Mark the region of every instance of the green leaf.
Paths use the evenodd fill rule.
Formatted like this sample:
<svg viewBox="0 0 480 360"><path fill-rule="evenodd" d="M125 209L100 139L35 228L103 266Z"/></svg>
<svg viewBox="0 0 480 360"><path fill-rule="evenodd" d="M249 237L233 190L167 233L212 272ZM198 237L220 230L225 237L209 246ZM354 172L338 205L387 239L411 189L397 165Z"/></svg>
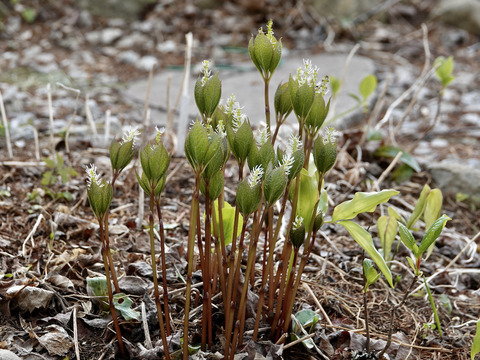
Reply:
<svg viewBox="0 0 480 360"><path fill-rule="evenodd" d="M440 64L436 70L436 74L438 78L442 84L443 89L444 88L450 84L455 78L452 74L454 67L454 61L452 56L451 56L446 59L445 58L441 56L436 59L434 63L434 67L438 64Z"/></svg>
<svg viewBox="0 0 480 360"><path fill-rule="evenodd" d="M421 242L418 250L420 256L434 243L439 236L448 220L452 219L447 216L443 214L440 218L435 221L427 231L423 238Z"/></svg>
<svg viewBox="0 0 480 360"><path fill-rule="evenodd" d="M105 276L101 276L91 277L87 277L86 281L87 283L87 292L94 295L97 299L96 300L100 301L104 310L108 310L108 291L107 284Z"/></svg>
<svg viewBox="0 0 480 360"><path fill-rule="evenodd" d="M389 145L385 145L378 148L373 154L374 156L379 157L394 158L400 151L404 154L400 157L400 161L409 166L417 172L421 171L420 165L418 163L413 157L402 149L401 148Z"/></svg>
<svg viewBox="0 0 480 360"><path fill-rule="evenodd" d="M322 190L321 190L318 208L316 208L324 214L326 214L328 210L328 194L326 190L325 188L324 190L324 183L322 180Z"/></svg>
<svg viewBox="0 0 480 360"><path fill-rule="evenodd" d="M379 235L380 240L383 251L384 259L388 261L390 258L391 248L397 234L397 220L395 217L387 216L381 216L377 221L377 228Z"/></svg>
<svg viewBox="0 0 480 360"><path fill-rule="evenodd" d="M301 216L304 220L305 229L309 229L314 208L319 198L318 189L318 181L317 177L314 172L311 176L306 169L302 169L300 173L300 178L298 196L297 203L296 216ZM295 190L295 182L291 182L291 189Z"/></svg>
<svg viewBox="0 0 480 360"><path fill-rule="evenodd" d="M476 354L480 353L480 319L479 319L476 324L476 332L475 336L473 340L471 351L471 360L474 360Z"/></svg>
<svg viewBox="0 0 480 360"><path fill-rule="evenodd" d="M54 181L53 171L49 171L51 170L47 171L42 175L41 185L48 186L53 184L55 180Z"/></svg>
<svg viewBox="0 0 480 360"><path fill-rule="evenodd" d="M336 206L333 212L332 218L332 222L343 220L348 220L353 218L360 213L367 212L371 212L375 211L376 207L381 203L387 202L391 197L398 194L399 192L395 190L383 190L380 192L357 192L352 200L346 201Z"/></svg>
<svg viewBox="0 0 480 360"><path fill-rule="evenodd" d="M320 318L319 315L312 310L310 309L303 309L295 314L295 316L299 323L305 328L310 327L308 328L312 328L318 322Z"/></svg>
<svg viewBox="0 0 480 360"><path fill-rule="evenodd" d="M54 160L49 158L43 158L42 160L44 161L47 167L51 169L55 168L56 165Z"/></svg>
<svg viewBox="0 0 480 360"><path fill-rule="evenodd" d="M414 210L407 223L406 226L410 230L420 218L424 211L425 210L426 202L427 197L430 192L430 188L427 183L423 188L418 200L415 206Z"/></svg>
<svg viewBox="0 0 480 360"><path fill-rule="evenodd" d="M232 242L234 221L235 213L235 207L232 207L229 203L225 201L222 210L223 230L224 232L225 246L228 246ZM214 201L215 217L216 220L214 225L212 220L212 226L216 225L216 233L220 235L220 227L218 221L219 217L218 206L218 200ZM237 236L240 235L243 224L243 218L241 214L239 214L239 218L237 226Z"/></svg>
<svg viewBox="0 0 480 360"><path fill-rule="evenodd" d="M364 77L360 84L359 89L360 94L361 94L365 101L373 92L374 92L377 86L377 79L375 75L371 74Z"/></svg>
<svg viewBox="0 0 480 360"><path fill-rule="evenodd" d="M381 254L377 250L374 245L371 235L364 229L359 225L351 221L339 221L338 224L343 225L350 234L354 239L365 251L372 259L383 274L392 288L393 288L392 275L390 270Z"/></svg>
<svg viewBox="0 0 480 360"><path fill-rule="evenodd" d="M60 169L61 168L64 166L64 161L63 157L59 154L61 153L57 153L56 156L57 165Z"/></svg>
<svg viewBox="0 0 480 360"><path fill-rule="evenodd" d="M412 177L414 170L409 166L405 164L401 164L392 172L391 177L392 181L393 181L398 184L407 181Z"/></svg>
<svg viewBox="0 0 480 360"><path fill-rule="evenodd" d="M426 204L424 212L424 217L425 227L428 229L440 216L441 211L443 202L443 197L442 193L440 189L434 189L430 191L426 200Z"/></svg>
<svg viewBox="0 0 480 360"><path fill-rule="evenodd" d="M131 308L132 303L133 305L133 301L126 295L122 293L118 293L120 294L114 294L113 297L114 305L115 309L119 310L125 320L129 320L134 319L138 321L140 320L140 314L139 312L132 309Z"/></svg>
<svg viewBox="0 0 480 360"><path fill-rule="evenodd" d="M406 258L408 263L415 273L417 273L417 271L416 266L414 261L411 257L407 256Z"/></svg>
<svg viewBox="0 0 480 360"><path fill-rule="evenodd" d="M336 96L340 90L341 86L341 80L334 76L329 76L330 84L331 89L333 96Z"/></svg>
<svg viewBox="0 0 480 360"><path fill-rule="evenodd" d="M363 290L365 294L368 290L368 287L373 284L379 279L380 275L376 270L373 265L373 262L369 259L364 259L363 264L363 271L365 276L366 282Z"/></svg>
<svg viewBox="0 0 480 360"><path fill-rule="evenodd" d="M411 250L415 257L417 258L422 255L420 254L419 256L419 250L415 240L412 234L408 228L404 225L402 223L398 223L399 231L400 236L401 240L408 249Z"/></svg>

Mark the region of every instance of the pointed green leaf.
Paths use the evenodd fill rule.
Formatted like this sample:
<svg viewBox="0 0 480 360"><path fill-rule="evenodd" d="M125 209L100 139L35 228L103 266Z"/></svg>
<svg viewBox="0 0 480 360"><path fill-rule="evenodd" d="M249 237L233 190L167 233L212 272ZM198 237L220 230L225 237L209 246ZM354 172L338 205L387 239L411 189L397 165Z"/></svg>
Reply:
<svg viewBox="0 0 480 360"><path fill-rule="evenodd" d="M425 228L429 228L440 216L441 211L443 202L443 197L442 193L440 189L434 189L430 191L426 200L426 204L424 212L424 216Z"/></svg>
<svg viewBox="0 0 480 360"><path fill-rule="evenodd" d="M388 216L392 217L390 218L395 218L395 219L400 221L405 222L402 216L398 214L392 206L390 206L387 208Z"/></svg>
<svg viewBox="0 0 480 360"><path fill-rule="evenodd" d="M417 273L417 271L416 267L415 262L411 257L407 256L406 258L408 263L415 273Z"/></svg>
<svg viewBox="0 0 480 360"><path fill-rule="evenodd" d="M380 192L357 192L352 200L344 202L335 207L332 217L332 222L343 220L348 220L353 218L360 213L365 212L371 212L375 211L376 207L381 203L387 202L391 197L398 194L399 192L395 190L383 190Z"/></svg>
<svg viewBox="0 0 480 360"><path fill-rule="evenodd" d="M418 247L414 238L412 234L408 228L404 225L402 223L398 223L399 231L400 236L401 240L408 249L411 250L415 257L417 258L419 257L418 252Z"/></svg>
<svg viewBox="0 0 480 360"><path fill-rule="evenodd" d="M359 89L360 94L361 94L365 101L373 92L374 92L377 86L377 79L375 75L371 74L364 77L360 84Z"/></svg>
<svg viewBox="0 0 480 360"><path fill-rule="evenodd" d="M54 160L53 160L49 158L43 158L42 160L44 161L47 167L51 169L55 168L56 165Z"/></svg>
<svg viewBox="0 0 480 360"><path fill-rule="evenodd" d="M427 183L422 190L422 191L416 204L414 210L407 223L406 226L410 230L420 218L423 213L425 209L427 196L428 196L430 192L430 188Z"/></svg>
<svg viewBox="0 0 480 360"><path fill-rule="evenodd" d="M343 225L353 238L365 251L372 259L383 274L390 285L393 289L392 275L390 270L381 254L377 250L374 245L371 235L364 229L359 225L351 221L339 221L338 224Z"/></svg>
<svg viewBox="0 0 480 360"><path fill-rule="evenodd" d="M395 158L395 157L400 151L404 154L400 157L400 161L409 166L417 172L422 171L417 161L409 154L402 149L401 148L389 145L385 145L377 149L373 154L374 156L379 157Z"/></svg>
<svg viewBox="0 0 480 360"><path fill-rule="evenodd" d="M305 328L310 328L314 326L319 320L320 318L318 314L314 311L310 309L303 309L296 313L295 316L299 323Z"/></svg>
<svg viewBox="0 0 480 360"><path fill-rule="evenodd" d="M228 202L224 202L224 207L222 208L223 230L224 232L225 246L228 246L232 242L234 222L235 212L235 207L232 207ZM219 217L218 206L218 200L214 201L215 217L215 225L212 220L212 226L216 226L217 230L216 231L217 234L220 234L220 227L218 221ZM237 236L240 235L243 224L243 217L240 213L237 228Z"/></svg>
<svg viewBox="0 0 480 360"><path fill-rule="evenodd" d="M377 221L377 227L381 244L383 251L384 258L388 261L390 258L391 248L397 234L397 219L393 217L387 216L381 216Z"/></svg>
<svg viewBox="0 0 480 360"><path fill-rule="evenodd" d="M57 153L56 155L57 167L61 168L61 166L62 168L64 164L64 160L63 157L59 154L61 153Z"/></svg>
<svg viewBox="0 0 480 360"><path fill-rule="evenodd" d="M443 214L440 218L435 221L427 231L421 242L418 250L419 252L420 257L427 249L429 247L434 243L439 236L448 220L452 219L447 216Z"/></svg>
<svg viewBox="0 0 480 360"><path fill-rule="evenodd" d="M330 81L329 81L332 93L334 97L337 95L341 87L341 81L337 77L330 75L329 78Z"/></svg>
<svg viewBox="0 0 480 360"><path fill-rule="evenodd" d="M373 265L373 262L369 259L364 259L363 264L363 271L365 276L366 282L363 291L366 292L368 291L368 287L373 284L379 279L380 275L376 270Z"/></svg>

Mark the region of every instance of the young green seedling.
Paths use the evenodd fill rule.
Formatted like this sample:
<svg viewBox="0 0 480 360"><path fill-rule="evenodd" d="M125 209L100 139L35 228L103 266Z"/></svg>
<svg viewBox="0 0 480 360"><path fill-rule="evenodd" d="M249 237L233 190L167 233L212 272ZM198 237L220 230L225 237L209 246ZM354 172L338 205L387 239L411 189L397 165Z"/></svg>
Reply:
<svg viewBox="0 0 480 360"><path fill-rule="evenodd" d="M413 257L407 256L407 261L414 272L414 276L410 285L406 290L400 303L392 309L390 321L389 332L387 342L383 350L380 352L379 357L381 359L383 355L388 349L391 343L391 337L393 329L393 322L396 312L406 301L412 289L418 278L422 273L420 269L423 254L432 246L440 235L446 223L450 219L447 215L442 215L429 227L419 244L418 245L413 235L407 227L407 226L400 222L398 224L400 238L402 242L412 253Z"/></svg>
<svg viewBox="0 0 480 360"><path fill-rule="evenodd" d="M94 165L92 165L86 169L87 175L87 194L90 206L99 223L99 228L102 245L102 249L101 250L104 263L108 293L108 298L110 310L113 319L115 331L117 336L118 343L121 353L125 357L126 353L117 316L114 304L113 294L110 277L110 270L109 261L107 257L106 234L108 231L108 220L107 216L113 194L113 189L111 185L97 175L96 169Z"/></svg>
<svg viewBox="0 0 480 360"><path fill-rule="evenodd" d="M164 297L164 313L161 307L156 264L154 233L154 215L155 205L159 204L161 194L165 185L166 172L167 172L171 157L161 142L162 131L157 129L157 136L153 145L147 144L140 153L140 159L143 172L140 175L136 172L137 179L140 185L149 199L149 206L150 210L149 219L149 230L151 258L154 287L154 298L156 306L159 325L166 359L170 358L163 318L163 314L165 313L166 332L170 333L168 301L168 293L166 281L166 270L165 257L162 255L162 269ZM164 236L161 237L162 252L164 255L165 249L165 241ZM163 236L163 227L161 231ZM158 218L161 219L160 213Z"/></svg>
<svg viewBox="0 0 480 360"><path fill-rule="evenodd" d="M262 28L260 28L256 37L251 37L248 48L251 59L254 64L260 73L264 81L265 114L266 118L267 129L269 133L271 129L270 120L269 91L269 85L271 78L277 67L281 59L282 47L281 40L277 40L273 34L273 23L271 19L267 25L267 33L265 34ZM277 128L279 125L277 122Z"/></svg>

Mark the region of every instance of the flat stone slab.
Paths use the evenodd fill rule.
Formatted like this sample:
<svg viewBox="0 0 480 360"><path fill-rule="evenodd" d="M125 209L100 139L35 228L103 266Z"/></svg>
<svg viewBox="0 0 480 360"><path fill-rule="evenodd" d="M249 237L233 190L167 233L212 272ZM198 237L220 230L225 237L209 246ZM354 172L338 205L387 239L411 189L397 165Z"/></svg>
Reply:
<svg viewBox="0 0 480 360"><path fill-rule="evenodd" d="M221 68L213 72L219 71L219 75L222 82L222 99L226 99L233 93L253 125L257 125L261 122L265 122L264 101L264 85L260 74L251 62L236 64L228 69ZM312 65L318 66L320 79L325 75L333 75L341 79L344 70L347 54L320 54L303 57L293 54L283 58L281 63L274 74L270 83L270 104L273 114L273 99L276 88L280 82L287 82L290 74L295 75L298 68L303 66L303 58L311 59ZM341 113L355 105L356 101L347 94L351 93L358 94L358 88L361 81L365 76L375 72L374 62L368 58L354 55L347 72L346 77L337 101L336 114ZM173 104L179 92L184 71L167 70L153 77L151 87L150 104L155 108L165 108L167 83L170 76L172 77L170 93L171 97L170 104ZM127 95L138 101L144 101L147 88L148 80L141 80L131 84L127 90ZM188 89L190 100L188 108L189 116L195 118L198 114L193 95L194 84L199 75L190 77ZM158 113L154 110L152 114L152 120L159 125L165 125L165 114ZM342 127L341 121L332 126ZM289 116L290 121L295 121L294 115ZM274 116L271 123L274 124Z"/></svg>

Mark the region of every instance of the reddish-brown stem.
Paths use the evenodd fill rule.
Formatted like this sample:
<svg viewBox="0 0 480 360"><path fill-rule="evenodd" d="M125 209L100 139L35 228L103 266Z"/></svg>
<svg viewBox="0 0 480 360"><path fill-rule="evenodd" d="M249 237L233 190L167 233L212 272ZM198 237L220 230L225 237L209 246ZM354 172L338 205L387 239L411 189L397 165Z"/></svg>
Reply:
<svg viewBox="0 0 480 360"><path fill-rule="evenodd" d="M385 346L382 351L378 354L378 359L382 359L386 351L387 351L391 344L393 328L393 323L396 313L400 308L400 307L404 305L409 295L412 288L416 282L418 278L418 275L415 275L410 285L405 291L402 299L400 303L392 308L391 313L389 324L389 330L388 335L387 342Z"/></svg>
<svg viewBox="0 0 480 360"><path fill-rule="evenodd" d="M265 209L263 213L259 223L256 223L257 216L255 216L254 223L254 229L256 229L252 235L250 240L248 258L247 266L245 276L245 280L241 295L239 309L240 330L239 337L239 344L243 344L243 340L245 321L246 303L247 299L248 285L248 281L249 275L254 269L255 264L256 260L256 251L258 240L260 233L261 229L261 225L264 221L266 216L269 209ZM247 219L246 217L245 223Z"/></svg>
<svg viewBox="0 0 480 360"><path fill-rule="evenodd" d="M120 293L120 289L118 283L116 272L111 255L110 244L109 240L108 219L108 212L109 214L108 210L107 213L104 218L104 237L105 247L107 259L111 274L112 281L114 285L115 291L116 293Z"/></svg>
<svg viewBox="0 0 480 360"><path fill-rule="evenodd" d="M199 177L195 176L195 187L191 202L191 209L187 250L187 265L186 292L185 313L184 317L183 350L183 360L188 360L188 340L189 318L191 298L191 290L194 256L194 249L196 229L197 225L196 220L196 214L199 201Z"/></svg>
<svg viewBox="0 0 480 360"><path fill-rule="evenodd" d="M290 256L292 249L292 244L290 241L286 241L283 256L278 271L281 277L280 282L279 292L276 305L274 318L272 328L272 334L275 329L282 313L282 308L283 302L287 294L285 290L286 288L286 281L288 270L288 260ZM274 285L275 289L279 286L277 281Z"/></svg>
<svg viewBox="0 0 480 360"><path fill-rule="evenodd" d="M300 263L298 268L296 277L294 285L292 291L288 294L290 295L290 299L285 310L284 322L283 331L287 332L290 325L290 321L293 308L293 302L296 296L301 280L302 275L306 264L315 242L315 233L311 234L312 238L310 242L309 237L311 233L311 230L307 236L307 241L304 246L303 252ZM292 270L296 267L296 259L294 259ZM313 223L313 216L312 221Z"/></svg>
<svg viewBox="0 0 480 360"><path fill-rule="evenodd" d="M107 286L108 296L109 302L109 306L113 321L116 335L118 342L119 347L123 357L126 358L127 356L124 345L119 324L114 305L112 288L110 276L106 245L104 229L103 224L104 224L103 219L99 219L99 228L102 245L101 251L104 263L105 271L105 275Z"/></svg>
<svg viewBox="0 0 480 360"><path fill-rule="evenodd" d="M155 188L151 189L150 202L149 227L151 257L153 278L154 290L154 298L156 306L158 319L162 341L164 346L165 358L168 360L170 359L168 348L168 344L165 331L163 319L163 313L161 307L157 273L154 236L154 205L155 201L154 196Z"/></svg>
<svg viewBox="0 0 480 360"><path fill-rule="evenodd" d="M171 332L170 317L168 303L168 292L166 272L166 266L165 243L165 232L162 215L160 204L160 198L156 202L157 215L159 222L159 231L161 243L161 250L162 272L163 294L164 307L165 319L165 324L167 336L171 336Z"/></svg>
<svg viewBox="0 0 480 360"><path fill-rule="evenodd" d="M212 347L212 338L211 305L211 282L212 278L211 271L211 206L209 196L209 186L207 183L205 187L206 188L205 195L206 199L205 204L205 209L206 213L205 220L205 237L204 266L202 269L203 286L204 290L203 301L203 312L205 319L204 325L202 328L202 350L206 351L207 340L209 346ZM206 349L203 349L204 345Z"/></svg>
<svg viewBox="0 0 480 360"><path fill-rule="evenodd" d="M271 124L270 125L270 120L271 116L270 115L269 96L269 87L270 77L266 77L265 79L264 77L264 86L265 106L265 110L267 129L269 134L270 134Z"/></svg>
<svg viewBox="0 0 480 360"><path fill-rule="evenodd" d="M230 354L230 360L232 360L234 359L235 351L236 348L238 343L239 343L238 339L240 330L240 325L238 319L235 324L234 334L233 335L232 350Z"/></svg>

